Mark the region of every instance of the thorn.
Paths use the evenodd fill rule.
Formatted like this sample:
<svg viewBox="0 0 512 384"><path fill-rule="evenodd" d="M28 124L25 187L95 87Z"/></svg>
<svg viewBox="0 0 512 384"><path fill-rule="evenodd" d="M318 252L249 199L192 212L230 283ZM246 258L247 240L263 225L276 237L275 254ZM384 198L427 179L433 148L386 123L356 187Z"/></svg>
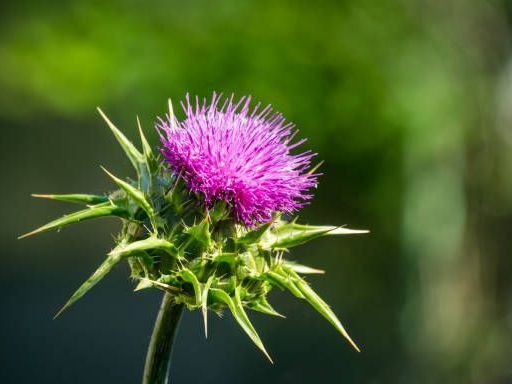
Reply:
<svg viewBox="0 0 512 384"><path fill-rule="evenodd" d="M68 307L69 306L67 302L58 312L54 315L53 320L56 320Z"/></svg>
<svg viewBox="0 0 512 384"><path fill-rule="evenodd" d="M262 351L265 355L272 365L274 365L274 362L268 353L265 348L262 348Z"/></svg>
<svg viewBox="0 0 512 384"><path fill-rule="evenodd" d="M136 119L138 128L139 132L139 133L141 136L142 138L143 134L142 128L139 117L137 114Z"/></svg>
<svg viewBox="0 0 512 384"><path fill-rule="evenodd" d="M181 291L177 288L164 283L146 278L142 277L144 278L139 278L140 280L152 285L162 288L165 290L173 291L175 292L179 292Z"/></svg>
<svg viewBox="0 0 512 384"><path fill-rule="evenodd" d="M365 234L370 232L369 230L365 230L351 229L343 227L339 226L341 227L336 227L326 233L329 234L338 235L353 234Z"/></svg>
<svg viewBox="0 0 512 384"><path fill-rule="evenodd" d="M34 231L29 232L25 234L21 235L17 237L17 240L20 240L26 238L35 234L39 231L38 230L34 230Z"/></svg>
<svg viewBox="0 0 512 384"><path fill-rule="evenodd" d="M171 98L168 99L169 113L169 118L171 125L172 129L176 128L176 123L175 116L174 112Z"/></svg>
<svg viewBox="0 0 512 384"><path fill-rule="evenodd" d="M50 199L53 198L53 195L47 194L31 194L32 197L41 198L46 198Z"/></svg>
<svg viewBox="0 0 512 384"><path fill-rule="evenodd" d="M115 125L110 121L110 120L105 114L100 107L97 107L97 110L102 117L107 123L110 127L110 125L113 126Z"/></svg>
<svg viewBox="0 0 512 384"><path fill-rule="evenodd" d="M172 118L174 115L173 107L171 98L168 98L168 104L170 117Z"/></svg>
<svg viewBox="0 0 512 384"><path fill-rule="evenodd" d="M347 335L346 337L349 342L357 352L361 353L361 350L356 344L350 337L350 336Z"/></svg>
<svg viewBox="0 0 512 384"><path fill-rule="evenodd" d="M356 351L360 353L362 351L352 339L348 333L341 324L338 319L337 324L338 322L338 330L342 335L351 345Z"/></svg>
<svg viewBox="0 0 512 384"><path fill-rule="evenodd" d="M104 166L100 165L100 168L112 178L115 179L117 179L114 175L109 172Z"/></svg>
<svg viewBox="0 0 512 384"><path fill-rule="evenodd" d="M134 278L139 280L139 282L135 288L134 287L134 292L137 292L150 287L154 284L148 279L143 277L143 278L135 276Z"/></svg>
<svg viewBox="0 0 512 384"><path fill-rule="evenodd" d="M207 307L203 305L202 307L202 311L204 326L205 337L207 340L208 336L208 322L207 311Z"/></svg>

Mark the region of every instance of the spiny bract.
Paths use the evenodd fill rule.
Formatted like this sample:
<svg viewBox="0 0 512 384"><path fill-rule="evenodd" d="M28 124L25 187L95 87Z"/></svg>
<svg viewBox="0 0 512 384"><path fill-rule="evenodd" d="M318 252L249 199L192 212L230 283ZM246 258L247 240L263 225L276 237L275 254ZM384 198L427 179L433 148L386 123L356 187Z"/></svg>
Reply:
<svg viewBox="0 0 512 384"><path fill-rule="evenodd" d="M307 197L298 193L284 194L284 202L277 202L274 206L267 204L261 210L256 200L248 208L221 193L208 193L200 181L194 181L194 169L184 169L180 159L174 160L173 156L184 155L177 149L181 142L170 142L178 135L186 135L192 124L190 104L186 108L188 121L177 123L170 101L170 109L168 119L170 124L179 124L179 128L164 127L166 134L164 152L171 163L171 167L153 151L138 124L142 143L142 151L138 150L108 118L98 109L134 167L137 175L135 180L123 180L106 171L118 188L114 192L103 195L75 194L34 196L86 205L85 209L75 212L53 221L21 237L24 237L89 219L111 216L120 217L122 228L116 239L116 244L99 268L81 285L57 315L74 303L96 284L120 261L127 260L131 268L131 276L138 281L136 289L157 288L171 294L176 302L185 304L190 310L201 309L207 333L207 313L209 309L218 313L227 307L238 323L256 345L270 358L246 313L246 308L281 317L268 302L267 295L274 286L289 291L295 296L306 300L340 332L355 348L359 350L328 305L316 294L301 275L324 272L286 260L283 256L288 249L324 235L341 235L367 232L332 226L313 226L284 221L279 212L295 209L299 203L293 199ZM312 186L315 178L301 175L309 162L310 154L291 158L288 170L274 171L287 173L290 181L300 184L299 190ZM217 112L200 107L194 113L203 119L209 113L219 119L237 120L241 126L248 110L247 101L239 114L231 102L224 110L230 116L221 118ZM270 134L263 139L287 143L289 130L279 114L268 127ZM251 170L240 165L228 168L234 172L241 168L246 173ZM250 149L257 156L257 146ZM283 157L271 166L276 168ZM246 132L244 138L248 140L252 136ZM204 140L199 136L190 140ZM265 112L256 118L263 119ZM230 134L221 130L218 134ZM199 130L196 134L208 134ZM173 129L182 129L180 134Z"/></svg>

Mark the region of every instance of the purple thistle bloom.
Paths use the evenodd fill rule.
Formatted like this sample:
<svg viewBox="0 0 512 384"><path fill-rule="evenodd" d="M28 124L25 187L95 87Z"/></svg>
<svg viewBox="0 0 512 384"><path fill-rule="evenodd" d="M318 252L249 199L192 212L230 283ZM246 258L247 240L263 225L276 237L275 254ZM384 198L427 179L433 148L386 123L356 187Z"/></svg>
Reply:
<svg viewBox="0 0 512 384"><path fill-rule="evenodd" d="M167 116L167 120L159 119L157 126L164 146L162 152L174 172L181 175L190 190L203 196L207 207L221 200L229 204L236 219L249 226L271 220L273 212L290 213L304 205L313 196L306 191L316 186L318 174L307 173L313 153L307 151L300 154L290 154L292 149L303 143L305 139L291 143L297 132L292 123L287 123L281 114L273 111L269 105L261 109L259 103L251 110L249 105L252 97L243 97L235 103L232 96L221 103L221 96L214 93L210 104L206 105L206 99L201 104L196 96L195 106L191 104L187 94L186 104L181 103L187 118L182 122L178 122L173 116Z"/></svg>

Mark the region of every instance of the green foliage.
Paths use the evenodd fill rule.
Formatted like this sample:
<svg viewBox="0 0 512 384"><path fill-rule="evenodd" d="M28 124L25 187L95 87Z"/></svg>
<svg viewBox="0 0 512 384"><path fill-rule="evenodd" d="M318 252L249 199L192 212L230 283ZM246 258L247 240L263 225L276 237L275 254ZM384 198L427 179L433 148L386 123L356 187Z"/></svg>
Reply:
<svg viewBox="0 0 512 384"><path fill-rule="evenodd" d="M128 211L124 208L111 203L101 203L103 204L94 205L86 209L69 214L48 223L30 232L19 237L20 239L43 232L54 229L59 229L67 225L77 223L83 221L101 217L113 216L124 217L128 217Z"/></svg>
<svg viewBox="0 0 512 384"><path fill-rule="evenodd" d="M44 198L73 203L80 204L93 205L107 202L109 200L108 196L104 195L76 194L47 195L37 194L32 194L33 197Z"/></svg>
<svg viewBox="0 0 512 384"><path fill-rule="evenodd" d="M287 290L297 297L305 300L324 317L359 351L335 314L299 274L321 274L323 271L284 260L283 255L286 250L325 235L347 235L367 232L332 226L312 226L289 222L278 217L253 229L236 223L231 219L227 205L220 202L207 211L199 199L188 194L181 178L171 174L164 164L153 153L139 125L143 152L139 151L107 117L99 110L135 169L137 181L122 180L104 169L120 189L107 196L74 194L70 195L35 195L41 197L76 203L93 204L87 208L51 222L22 237L98 217L115 216L122 218L122 226L116 246L97 270L75 292L57 315L71 306L112 270L123 258L129 261L132 277L139 282L135 290L155 288L170 292L175 302L185 304L189 310L201 309L204 319L205 334L207 334L207 313L209 309L218 313L227 307L243 330L261 351L272 361L245 310L247 308L270 315L284 317L274 310L266 297L273 287Z"/></svg>
<svg viewBox="0 0 512 384"><path fill-rule="evenodd" d="M68 308L83 296L106 275L110 272L115 265L122 259L122 255L118 253L113 254L109 254L105 260L91 276L80 286L61 309L56 313L55 318L59 316L62 312Z"/></svg>

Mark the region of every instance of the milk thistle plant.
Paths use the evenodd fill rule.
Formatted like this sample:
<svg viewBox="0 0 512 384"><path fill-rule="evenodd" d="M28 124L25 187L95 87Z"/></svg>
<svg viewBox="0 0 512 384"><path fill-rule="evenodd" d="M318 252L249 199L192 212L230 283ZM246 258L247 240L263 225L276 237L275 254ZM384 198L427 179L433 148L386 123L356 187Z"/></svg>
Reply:
<svg viewBox="0 0 512 384"><path fill-rule="evenodd" d="M286 259L289 249L322 236L355 234L367 232L336 226L316 226L300 224L287 218L312 198L311 189L315 188L319 174L311 166L313 152L291 153L306 140L293 141L297 131L269 106L250 106L250 97L243 97L237 101L214 94L210 102L186 99L182 105L185 115L183 122L177 119L169 101L169 113L155 124L162 144L158 150L154 150L147 141L137 119L143 151L136 148L102 111L98 109L135 169L136 179L118 178L104 168L118 189L102 195L74 194L33 196L80 204L85 208L57 219L21 237L32 235L90 219L102 217L118 217L121 221L121 229L115 240L115 245L99 268L80 286L56 316L73 304L110 272L115 265L124 260L128 261L137 290L156 288L164 293L147 354L143 378L145 384L167 383L173 342L183 308L202 311L206 336L208 310L219 314L228 309L242 329L267 358L272 361L247 314L247 310L259 311L272 316L281 316L270 304L267 297L273 287L291 292L295 297L306 301L333 325L355 349L359 350L329 306L315 292L302 276L324 272Z"/></svg>

